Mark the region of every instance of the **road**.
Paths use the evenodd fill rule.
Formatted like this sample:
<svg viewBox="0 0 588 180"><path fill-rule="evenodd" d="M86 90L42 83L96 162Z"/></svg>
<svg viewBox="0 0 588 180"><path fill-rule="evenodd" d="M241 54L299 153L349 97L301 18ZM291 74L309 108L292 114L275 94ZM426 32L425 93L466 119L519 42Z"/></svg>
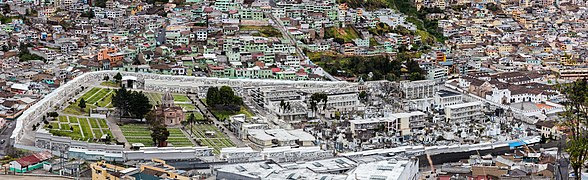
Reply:
<svg viewBox="0 0 588 180"><path fill-rule="evenodd" d="M306 60L310 62L310 60L305 54L302 50L297 44L297 40L289 33L283 23L270 13L266 13L266 17L267 16L275 22L274 24L279 28L277 28L283 35L283 37L285 37L289 39L291 45L295 48L297 53L300 60ZM336 78L331 75L327 72L324 72L323 75L332 81L338 81L340 80Z"/></svg>
<svg viewBox="0 0 588 180"><path fill-rule="evenodd" d="M13 131L15 128L15 121L7 121L5 128L2 128L1 132L0 130L0 141L4 140L4 143L0 144L0 156L4 156L7 154L6 150L9 145L11 144L10 141L10 136L11 136Z"/></svg>
<svg viewBox="0 0 588 180"><path fill-rule="evenodd" d="M247 147L247 145L233 134L233 133L227 130L229 129L225 127L222 122L218 121L216 118L200 100L192 95L187 96L192 100L204 117L207 117L213 120L214 124L221 127L221 132L224 128L223 132L227 135L228 135L232 142L234 142L237 147Z"/></svg>

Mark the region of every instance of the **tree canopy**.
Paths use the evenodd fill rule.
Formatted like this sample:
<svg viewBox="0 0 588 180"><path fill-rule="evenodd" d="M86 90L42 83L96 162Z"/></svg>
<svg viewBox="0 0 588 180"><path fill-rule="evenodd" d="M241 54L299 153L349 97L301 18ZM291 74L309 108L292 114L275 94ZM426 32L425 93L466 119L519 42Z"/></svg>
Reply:
<svg viewBox="0 0 588 180"><path fill-rule="evenodd" d="M399 53L396 59L392 60L385 56L362 57L356 56L342 58L329 56L321 56L321 60L313 60L325 70L331 74L341 76L362 76L364 80L381 80L383 79L392 81L401 80L421 80L425 78L424 74L425 72L419 66L418 62L411 60L412 55L408 53ZM402 72L402 65L406 66L407 72ZM368 75L371 72L373 75L370 79Z"/></svg>
<svg viewBox="0 0 588 180"><path fill-rule="evenodd" d="M565 150L569 153L570 157L569 156L570 163L576 175L583 171L581 170L588 157L588 131L585 127L588 123L588 83L586 79L581 79L572 83L560 85L560 92L564 95L567 100L564 104L565 110L561 115L564 119L562 123L570 132L569 140L567 142ZM581 179L577 175L576 179Z"/></svg>
<svg viewBox="0 0 588 180"><path fill-rule="evenodd" d="M207 91L206 101L208 106L214 109L219 110L223 110L238 111L240 110L240 106L243 105L243 99L235 94L231 87L227 86L222 86L220 89L216 87L209 87Z"/></svg>
<svg viewBox="0 0 588 180"><path fill-rule="evenodd" d="M130 117L141 119L152 109L152 105L151 105L146 95L142 92L132 91L128 90L123 87L123 88L118 89L112 99L113 105L118 108L121 112L122 116L128 115Z"/></svg>
<svg viewBox="0 0 588 180"><path fill-rule="evenodd" d="M79 102L78 106L82 109L85 109L86 107L86 102L84 98L82 98Z"/></svg>

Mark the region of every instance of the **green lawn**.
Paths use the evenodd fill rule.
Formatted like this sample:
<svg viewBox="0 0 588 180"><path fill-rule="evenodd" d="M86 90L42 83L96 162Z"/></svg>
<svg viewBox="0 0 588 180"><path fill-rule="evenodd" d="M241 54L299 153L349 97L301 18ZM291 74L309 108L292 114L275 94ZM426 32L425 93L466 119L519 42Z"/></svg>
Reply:
<svg viewBox="0 0 588 180"><path fill-rule="evenodd" d="M91 128L100 128L98 125L98 124L95 118L88 118L89 123L90 121Z"/></svg>
<svg viewBox="0 0 588 180"><path fill-rule="evenodd" d="M153 146L153 142L151 138L151 132L146 124L126 124L120 127L123 134L129 143L142 143L147 147ZM189 139L183 134L179 128L168 128L170 135L168 138L168 142L177 147L186 146L193 146Z"/></svg>
<svg viewBox="0 0 588 180"><path fill-rule="evenodd" d="M53 121L49 122L52 127L50 130L47 126L45 126L53 135L70 137L75 140L94 142L102 136L103 132L110 135L110 137L113 137L111 132L104 119L86 118L79 118L71 116L59 116L58 120ZM103 127L99 128L98 124L102 124L104 123ZM73 127L73 131L71 130Z"/></svg>
<svg viewBox="0 0 588 180"><path fill-rule="evenodd" d="M83 95L82 96L81 98L83 98L87 100L88 99L94 94L99 91L101 90L101 88L97 88L95 87L93 88Z"/></svg>
<svg viewBox="0 0 588 180"><path fill-rule="evenodd" d="M72 123L79 123L78 119L75 117L69 117L69 122Z"/></svg>
<svg viewBox="0 0 588 180"><path fill-rule="evenodd" d="M174 101L175 102L191 102L189 98L187 96L183 95L173 95Z"/></svg>
<svg viewBox="0 0 588 180"><path fill-rule="evenodd" d="M90 138L94 138L92 134L91 126L90 125L87 119L88 118L78 118L81 129L83 133L84 137L86 137L86 139Z"/></svg>
<svg viewBox="0 0 588 180"><path fill-rule="evenodd" d="M208 146L214 149L212 153L218 154L222 148L229 147L233 147L235 146L233 142L228 138L228 136L221 132L216 126L212 125L194 125L192 129L191 130L193 134L194 132L194 137L199 141L202 146ZM211 131L215 132L213 136L206 136L206 131Z"/></svg>
<svg viewBox="0 0 588 180"><path fill-rule="evenodd" d="M102 82L99 84L103 86L114 87L119 87L119 84L113 81L104 81L106 82Z"/></svg>
<svg viewBox="0 0 588 180"><path fill-rule="evenodd" d="M162 94L158 93L145 93L148 98L150 102L150 104L155 105L161 104L160 103L162 98Z"/></svg>
<svg viewBox="0 0 588 180"><path fill-rule="evenodd" d="M271 26L240 26L240 31L258 31L258 36L267 37L282 37L282 35L280 31Z"/></svg>
<svg viewBox="0 0 588 180"><path fill-rule="evenodd" d="M71 104L63 110L64 113L74 115L86 115L89 110L90 109L98 107L102 107L111 108L113 107L111 102L112 100L112 96L113 96L115 92L113 89L93 88L87 92L79 98L77 99L75 103ZM79 102L82 98L86 101L86 107L83 111L79 106Z"/></svg>
<svg viewBox="0 0 588 180"><path fill-rule="evenodd" d="M66 116L59 116L58 118L60 122L66 122L67 124L68 120Z"/></svg>
<svg viewBox="0 0 588 180"><path fill-rule="evenodd" d="M351 27L339 28L334 27L330 27L326 29L325 34L325 38L340 38L344 40L344 42L353 42L353 39L359 38L360 37L356 31Z"/></svg>
<svg viewBox="0 0 588 180"><path fill-rule="evenodd" d="M193 113L195 117L195 118L197 121L200 120L205 120L204 116L198 112L189 112L185 113L185 119L186 121L189 117L191 113Z"/></svg>
<svg viewBox="0 0 588 180"><path fill-rule="evenodd" d="M59 125L61 126L60 130L70 130L70 125L68 124L63 124Z"/></svg>
<svg viewBox="0 0 588 180"><path fill-rule="evenodd" d="M175 104L183 108L184 110L189 111L193 111L197 108L192 104Z"/></svg>
<svg viewBox="0 0 588 180"><path fill-rule="evenodd" d="M108 126L105 119L96 119L98 122L101 128L108 128Z"/></svg>
<svg viewBox="0 0 588 180"><path fill-rule="evenodd" d="M234 113L229 111L215 110L210 111L216 116L218 120L229 119L229 117L235 115L240 114L244 114L248 117L250 117L254 116L254 114L250 112L244 107L242 106L239 112Z"/></svg>

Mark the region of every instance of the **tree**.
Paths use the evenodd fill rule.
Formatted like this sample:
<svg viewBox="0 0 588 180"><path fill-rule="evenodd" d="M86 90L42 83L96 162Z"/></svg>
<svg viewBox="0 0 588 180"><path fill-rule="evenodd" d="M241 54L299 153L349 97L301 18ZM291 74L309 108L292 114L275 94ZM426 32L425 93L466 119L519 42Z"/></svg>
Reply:
<svg viewBox="0 0 588 180"><path fill-rule="evenodd" d="M128 115L131 117L139 119L143 119L148 112L152 109L152 105L149 102L149 100L145 94L141 92L126 90L123 86L123 88L118 89L114 96L113 95L112 102L114 107L118 108L121 117Z"/></svg>
<svg viewBox="0 0 588 180"><path fill-rule="evenodd" d="M113 78L115 79L117 83L120 83L122 79L122 76L119 71Z"/></svg>
<svg viewBox="0 0 588 180"><path fill-rule="evenodd" d="M206 102L209 107L213 107L218 104L220 104L220 102L219 91L217 87L209 87L207 91Z"/></svg>
<svg viewBox="0 0 588 180"><path fill-rule="evenodd" d="M160 124L152 128L152 131L151 136L154 143L157 144L158 147L165 147L166 145L166 141L168 138L170 134L166 127Z"/></svg>
<svg viewBox="0 0 588 180"><path fill-rule="evenodd" d="M119 117L121 118L125 115L126 115L129 108L130 103L130 99L128 93L128 91L123 87L119 89L118 89L112 99L113 106L117 108L119 111Z"/></svg>
<svg viewBox="0 0 588 180"><path fill-rule="evenodd" d="M78 106L83 110L86 108L86 102L83 97L79 102Z"/></svg>
<svg viewBox="0 0 588 180"><path fill-rule="evenodd" d="M141 92L134 91L130 93L129 92L131 101L129 105L129 111L132 115L135 118L139 119L143 119L146 114L152 109L152 105L151 105L147 96L142 92Z"/></svg>
<svg viewBox="0 0 588 180"><path fill-rule="evenodd" d="M73 131L74 130L73 126L70 126L70 131Z"/></svg>
<svg viewBox="0 0 588 180"><path fill-rule="evenodd" d="M567 141L565 150L569 153L569 160L577 180L581 179L580 174L582 172L582 168L587 159L588 153L588 131L585 127L588 123L588 83L586 79L579 79L572 83L559 85L560 91L567 100L564 104L564 111L561 115L563 119L562 125L569 129L570 133L569 141Z"/></svg>
<svg viewBox="0 0 588 180"><path fill-rule="evenodd" d="M106 1L108 0L98 0L94 1L93 7L94 6L104 8L106 8Z"/></svg>
<svg viewBox="0 0 588 180"><path fill-rule="evenodd" d="M107 75L105 75L103 79L105 81L109 81L110 77Z"/></svg>
<svg viewBox="0 0 588 180"><path fill-rule="evenodd" d="M154 111L149 111L145 116L146 123L150 125L150 126L154 126L158 124L159 124L161 123L157 121L157 119L156 115Z"/></svg>
<svg viewBox="0 0 588 180"><path fill-rule="evenodd" d="M213 109L219 110L234 111L238 111L240 110L240 106L243 105L243 99L235 94L231 87L227 86L223 86L219 89L216 87L209 87L207 94L206 101L208 106Z"/></svg>
<svg viewBox="0 0 588 180"><path fill-rule="evenodd" d="M310 108L314 115L314 112L315 114L318 108L317 105L317 102L313 100L311 100L310 103Z"/></svg>
<svg viewBox="0 0 588 180"><path fill-rule="evenodd" d="M220 98L221 104L225 105L235 104L235 102L233 102L233 97L235 96L233 90L228 86L222 86L219 91L219 96L220 94L221 100Z"/></svg>
<svg viewBox="0 0 588 180"><path fill-rule="evenodd" d="M314 114L315 111L319 109L318 108L319 103L323 102L324 104L322 109L325 110L327 106L327 103L328 95L327 95L323 93L315 93L311 95L310 102L310 107Z"/></svg>
<svg viewBox="0 0 588 180"><path fill-rule="evenodd" d="M346 41L342 38L334 38L333 41L340 44L344 44L345 42Z"/></svg>
<svg viewBox="0 0 588 180"><path fill-rule="evenodd" d="M59 115L57 112L48 112L47 115L48 116L52 118L53 119L57 118Z"/></svg>
<svg viewBox="0 0 588 180"><path fill-rule="evenodd" d="M366 91L362 91L359 93L359 97L361 100L365 100L367 98L367 94Z"/></svg>
<svg viewBox="0 0 588 180"><path fill-rule="evenodd" d="M286 104L283 99L280 101L280 106L282 110L282 112L284 112L286 107Z"/></svg>

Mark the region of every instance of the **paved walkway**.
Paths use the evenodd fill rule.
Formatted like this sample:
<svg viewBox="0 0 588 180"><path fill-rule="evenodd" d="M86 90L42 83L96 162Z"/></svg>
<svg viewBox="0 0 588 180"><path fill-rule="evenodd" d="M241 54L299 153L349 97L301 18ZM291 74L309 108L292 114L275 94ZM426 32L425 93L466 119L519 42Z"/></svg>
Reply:
<svg viewBox="0 0 588 180"><path fill-rule="evenodd" d="M108 116L110 117L107 117L107 124L109 127L112 134L116 139L119 142L125 142L125 149L130 150L131 146L131 145L126 139L122 132L122 131L118 125L117 126L118 119L114 119L112 116Z"/></svg>
<svg viewBox="0 0 588 180"><path fill-rule="evenodd" d="M227 135L234 144L238 147L247 147L247 145L233 134L232 132L226 130L229 128L227 128L219 121L216 118L200 100L194 95L188 95L188 96L194 103L201 113L205 118L207 117L213 120L214 124L221 127L222 128L218 130L220 130Z"/></svg>
<svg viewBox="0 0 588 180"><path fill-rule="evenodd" d="M194 146L199 146L198 142L197 144L196 142L192 136L190 136L190 132L187 132L183 129L185 128L179 128L184 135L186 137L187 137ZM189 128L190 128L190 125L188 125L184 127Z"/></svg>

